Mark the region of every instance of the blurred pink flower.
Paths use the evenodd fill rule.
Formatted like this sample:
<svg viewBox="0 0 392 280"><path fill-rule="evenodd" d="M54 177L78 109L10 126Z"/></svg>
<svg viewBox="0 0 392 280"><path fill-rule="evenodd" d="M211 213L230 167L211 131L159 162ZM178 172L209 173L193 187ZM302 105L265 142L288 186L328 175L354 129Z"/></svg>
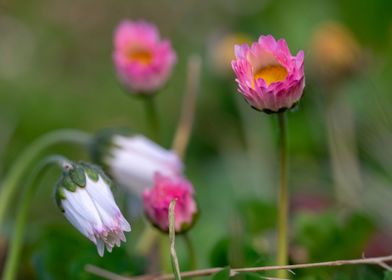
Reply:
<svg viewBox="0 0 392 280"><path fill-rule="evenodd" d="M152 93L164 85L168 78L176 61L176 55L169 40L161 40L158 29L153 24L142 21L134 21L124 20L117 26L114 36L114 46L113 59L118 76L120 80L127 89L134 93Z"/></svg>
<svg viewBox="0 0 392 280"><path fill-rule="evenodd" d="M248 103L255 109L269 113L282 111L294 107L301 98L305 84L304 71L304 54L301 50L296 56L292 56L285 40L283 39L276 41L272 35L266 36L260 36L259 40L250 46L246 44L235 46L235 53L236 59L232 61L232 67L235 73L239 91Z"/></svg>
<svg viewBox="0 0 392 280"><path fill-rule="evenodd" d="M176 232L182 232L188 230L192 225L195 219L197 212L197 206L193 196L194 191L191 183L182 177L169 177L156 173L155 178L155 183L153 188L145 190L143 194L144 206L145 212L149 220L157 227L163 231L167 232L169 227L168 214L169 205L172 200L176 200L175 213L175 228Z"/></svg>
<svg viewBox="0 0 392 280"><path fill-rule="evenodd" d="M380 230L375 232L370 238L368 241L364 250L364 254L367 258L372 257L376 257L390 255L392 252L392 245L390 241L392 237L392 231L383 229L385 230Z"/></svg>
<svg viewBox="0 0 392 280"><path fill-rule="evenodd" d="M292 195L290 206L292 212L303 212L316 213L320 213L329 209L332 208L333 204L331 198L323 194L319 193L296 193Z"/></svg>

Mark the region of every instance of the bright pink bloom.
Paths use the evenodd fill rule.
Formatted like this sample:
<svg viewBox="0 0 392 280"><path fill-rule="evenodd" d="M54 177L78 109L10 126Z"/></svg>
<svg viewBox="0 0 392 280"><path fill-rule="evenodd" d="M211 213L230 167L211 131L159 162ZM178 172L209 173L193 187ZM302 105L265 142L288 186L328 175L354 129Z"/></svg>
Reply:
<svg viewBox="0 0 392 280"><path fill-rule="evenodd" d="M127 89L135 93L152 93L161 87L167 80L176 61L176 55L169 40L160 40L159 32L153 24L142 21L133 21L125 20L119 24L115 31L114 38L114 47L113 58L118 77Z"/></svg>
<svg viewBox="0 0 392 280"><path fill-rule="evenodd" d="M232 67L237 77L238 89L245 99L254 109L267 112L274 112L283 111L293 107L301 98L305 84L304 71L304 54L301 50L296 56L292 56L285 40L283 39L276 41L272 35L260 36L259 40L250 46L246 44L235 46L235 53L236 59L232 61Z"/></svg>
<svg viewBox="0 0 392 280"><path fill-rule="evenodd" d="M169 227L168 214L169 205L172 200L176 200L175 213L175 228L176 232L183 232L191 227L195 219L197 212L197 206L193 196L194 191L191 183L184 178L180 177L167 177L157 173L154 179L154 188L146 189L143 194L144 206L145 212L148 218L155 226L164 231L167 232Z"/></svg>

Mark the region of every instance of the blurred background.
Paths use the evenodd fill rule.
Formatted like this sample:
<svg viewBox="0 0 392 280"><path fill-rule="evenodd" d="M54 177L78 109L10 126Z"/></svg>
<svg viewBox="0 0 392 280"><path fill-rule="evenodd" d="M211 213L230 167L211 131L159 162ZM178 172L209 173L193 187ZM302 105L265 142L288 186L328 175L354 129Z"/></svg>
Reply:
<svg viewBox="0 0 392 280"><path fill-rule="evenodd" d="M129 97L119 86L112 63L112 37L115 26L123 19L145 19L156 24L164 38L170 39L179 57L171 79L156 98L163 135L162 146L170 147L181 110L180 106L185 87L186 67L188 56L195 53L202 57L202 75L194 129L186 160L186 174L194 184L201 212L199 220L189 234L195 244L199 267L220 266L256 266L274 263L276 200L278 173L277 148L277 118L251 109L236 92L236 86L230 66L234 44L256 40L260 34L271 34L278 38L285 38L294 55L302 48L305 52L306 88L300 105L288 114L290 165L289 185L291 194L290 263L297 263L392 254L392 111L392 2L388 0L275 1L269 0L154 1L60 0L11 1L1 0L0 5L0 178L4 177L20 151L42 134L59 128L76 128L91 132L110 127L128 127L143 134L147 131L142 104L138 99ZM91 263L120 274L135 275L145 272L149 265L146 259L134 253L144 225L143 219L130 218L134 230L127 236L128 244L101 258L97 255L96 248L65 220L52 199L52 188L59 173L55 169L43 178L31 211L19 274L20 279L99 279L84 271L84 265ZM298 270L294 279L383 279L383 271L375 266L350 267ZM11 209L6 227L0 234L0 269L4 261L7 245L11 238L14 213ZM85 151L61 146L53 150L76 160L89 158ZM184 242L179 238L177 243L182 270L189 269Z"/></svg>

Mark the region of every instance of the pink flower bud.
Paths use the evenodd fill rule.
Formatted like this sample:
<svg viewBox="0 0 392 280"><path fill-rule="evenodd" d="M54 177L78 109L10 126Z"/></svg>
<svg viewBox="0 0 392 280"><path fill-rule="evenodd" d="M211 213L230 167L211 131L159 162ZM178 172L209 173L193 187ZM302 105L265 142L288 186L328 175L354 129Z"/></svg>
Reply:
<svg viewBox="0 0 392 280"><path fill-rule="evenodd" d="M154 187L150 189L145 190L143 194L144 206L145 212L148 218L154 226L167 233L169 226L168 213L169 205L172 200L176 200L175 213L175 229L178 233L186 231L193 225L197 212L197 206L193 196L194 191L191 183L182 177L168 177L157 173L154 179Z"/></svg>
<svg viewBox="0 0 392 280"><path fill-rule="evenodd" d="M133 21L125 20L119 24L115 31L114 38L114 46L113 59L118 77L124 86L130 91L134 93L143 93L150 94L162 87L167 80L171 73L172 68L176 61L176 55L169 40L160 40L159 32L153 24L142 21Z"/></svg>
<svg viewBox="0 0 392 280"><path fill-rule="evenodd" d="M236 59L232 61L232 67L235 73L238 86L238 90L245 99L254 109L267 112L267 113L280 112L295 106L301 98L305 84L304 71L304 54L301 50L296 56L292 56L285 40L283 39L276 41L272 35L267 36L260 36L259 40L250 46L246 44L235 46L235 53Z"/></svg>

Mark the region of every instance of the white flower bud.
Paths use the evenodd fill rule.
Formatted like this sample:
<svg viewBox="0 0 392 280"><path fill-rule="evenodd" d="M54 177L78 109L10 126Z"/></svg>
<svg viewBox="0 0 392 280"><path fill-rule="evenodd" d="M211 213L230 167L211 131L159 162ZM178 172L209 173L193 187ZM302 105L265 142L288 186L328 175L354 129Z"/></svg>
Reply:
<svg viewBox="0 0 392 280"><path fill-rule="evenodd" d="M163 175L171 177L181 175L183 170L183 165L179 157L173 151L167 150L152 141L141 135L131 136L124 136L119 134L111 135L110 141L104 141L107 147L101 148L104 152L100 154L100 160L113 178L119 185L134 193L141 194L144 190L153 186L155 173L158 172Z"/></svg>
<svg viewBox="0 0 392 280"><path fill-rule="evenodd" d="M65 169L63 174L59 181L56 191L56 201L67 219L86 237L96 244L99 255L103 257L105 246L110 253L115 245L119 247L121 242L126 241L124 233L131 230L130 224L126 221L116 203L110 188L111 182L106 176L98 167L84 163L79 164L73 164Z"/></svg>

